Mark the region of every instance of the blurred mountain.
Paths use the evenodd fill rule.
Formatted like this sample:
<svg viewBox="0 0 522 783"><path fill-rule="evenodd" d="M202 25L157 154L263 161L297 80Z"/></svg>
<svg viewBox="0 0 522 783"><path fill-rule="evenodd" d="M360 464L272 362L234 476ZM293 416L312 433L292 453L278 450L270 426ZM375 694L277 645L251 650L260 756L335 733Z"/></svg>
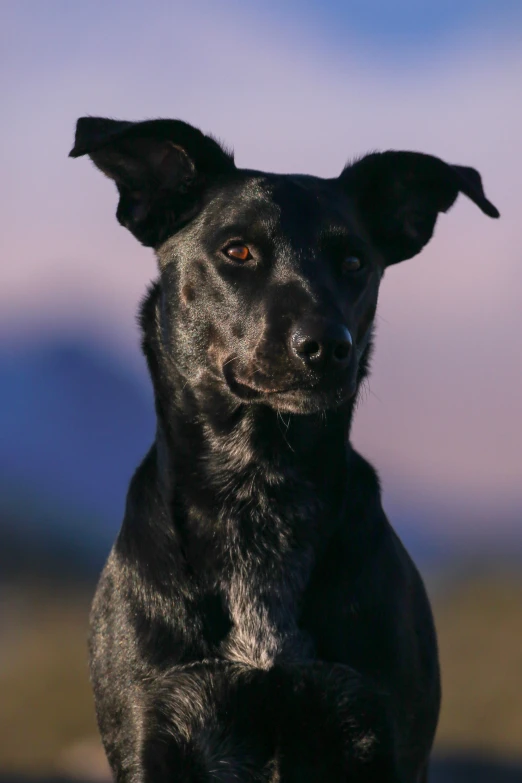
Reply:
<svg viewBox="0 0 522 783"><path fill-rule="evenodd" d="M52 570L57 563L68 562L73 571L79 567L98 570L120 526L129 479L153 439L155 426L152 394L143 361L141 372L125 357L99 344L61 338L30 346L0 350L0 568L35 569L38 563ZM451 502L441 491L441 504L436 510L420 496L408 494L404 480L404 490L392 503L393 522L409 550L422 567L435 569L452 557L473 554L473 531L459 535L459 525L439 524L452 510ZM522 541L506 537L502 547L517 560L522 555ZM492 528L492 535L503 525L500 517ZM491 541L487 541L486 554L491 557ZM507 520L506 529L516 529L511 520Z"/></svg>
<svg viewBox="0 0 522 783"><path fill-rule="evenodd" d="M0 549L5 555L6 547L19 553L27 548L28 534L32 543L57 556L64 550L70 557L96 562L114 538L123 513L127 485L133 472L153 439L155 426L152 397L144 371L141 377L122 359L97 345L64 340L0 354Z"/></svg>

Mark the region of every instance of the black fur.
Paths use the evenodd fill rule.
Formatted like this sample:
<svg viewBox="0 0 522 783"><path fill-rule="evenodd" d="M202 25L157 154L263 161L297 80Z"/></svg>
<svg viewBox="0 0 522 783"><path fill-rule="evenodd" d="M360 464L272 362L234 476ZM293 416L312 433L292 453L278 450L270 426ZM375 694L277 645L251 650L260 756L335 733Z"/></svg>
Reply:
<svg viewBox="0 0 522 783"><path fill-rule="evenodd" d="M382 511L377 473L350 445L349 432L358 389L367 372L379 283L387 266L417 254L432 236L437 214L450 208L461 190L492 218L499 214L484 194L479 174L473 169L448 165L431 156L401 152L374 153L347 167L336 180L238 170L231 156L212 139L183 122L164 120L134 123L84 117L79 122L73 156L87 154L119 187L118 220L145 244L155 248L161 275L142 306L143 347L155 391L157 430L155 442L131 482L123 525L99 584L92 611L91 668L100 730L116 780L128 783L174 781L263 781L331 783L338 781L424 781L437 722L440 696L436 636L422 580ZM242 245L243 262L233 255L230 244Z"/></svg>

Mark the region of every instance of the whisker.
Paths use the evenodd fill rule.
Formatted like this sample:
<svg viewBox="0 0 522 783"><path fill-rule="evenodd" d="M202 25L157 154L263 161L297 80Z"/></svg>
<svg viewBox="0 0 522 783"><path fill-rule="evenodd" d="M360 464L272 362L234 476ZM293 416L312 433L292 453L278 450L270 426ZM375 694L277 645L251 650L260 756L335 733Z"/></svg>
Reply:
<svg viewBox="0 0 522 783"><path fill-rule="evenodd" d="M289 442L286 436L289 427L290 421L289 422L286 426L284 420L280 411L277 411L277 422L281 421L285 427L285 431L284 433L280 426L279 429L283 437L283 439L290 450L294 453L295 453L295 451Z"/></svg>

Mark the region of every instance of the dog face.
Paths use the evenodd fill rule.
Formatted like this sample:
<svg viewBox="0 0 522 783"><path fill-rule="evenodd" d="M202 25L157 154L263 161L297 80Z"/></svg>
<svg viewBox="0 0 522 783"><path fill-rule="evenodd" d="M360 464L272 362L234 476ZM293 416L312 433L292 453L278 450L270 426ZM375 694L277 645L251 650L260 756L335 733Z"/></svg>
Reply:
<svg viewBox="0 0 522 783"><path fill-rule="evenodd" d="M263 402L284 411L307 412L333 407L354 394L358 365L357 348L371 326L383 261L358 228L347 194L316 178L267 175L254 172L239 172L209 189L199 214L159 248L164 305L167 310L169 348L187 378L204 369L206 375L222 380L229 392L245 403ZM179 339L186 343L180 351Z"/></svg>
<svg viewBox="0 0 522 783"><path fill-rule="evenodd" d="M161 335L167 355L192 390L215 388L238 403L267 405L284 412L311 413L337 407L354 396L361 362L371 334L380 281L386 267L417 254L432 236L438 213L446 211L463 191L490 217L499 217L496 209L484 196L480 175L474 169L449 165L431 156L405 152L373 153L346 168L338 178L328 179L298 175L277 175L235 168L233 158L212 139L183 122L164 120L132 123L92 118L79 120L73 157L88 154L99 168L116 182L120 196L117 217L143 244L154 247L161 270Z"/></svg>

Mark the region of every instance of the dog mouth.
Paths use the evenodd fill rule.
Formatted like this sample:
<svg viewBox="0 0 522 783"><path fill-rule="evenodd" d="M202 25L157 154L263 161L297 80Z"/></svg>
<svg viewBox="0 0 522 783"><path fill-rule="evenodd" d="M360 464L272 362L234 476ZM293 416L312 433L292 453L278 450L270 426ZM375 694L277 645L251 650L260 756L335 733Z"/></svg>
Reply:
<svg viewBox="0 0 522 783"><path fill-rule="evenodd" d="M224 377L231 391L237 396L245 400L254 400L269 396L286 394L294 392L313 392L314 388L314 384L296 383L280 386L256 383L251 379L239 378L230 362L223 370Z"/></svg>
<svg viewBox="0 0 522 783"><path fill-rule="evenodd" d="M251 376L246 377L241 374L233 361L228 361L223 364L223 374L228 387L234 396L245 402L265 401L279 409L290 412L301 412L324 409L337 406L351 397L354 392L353 388L348 388L346 383L326 386L320 379L313 381L304 378L290 383L278 384L269 381L265 378L258 381Z"/></svg>

